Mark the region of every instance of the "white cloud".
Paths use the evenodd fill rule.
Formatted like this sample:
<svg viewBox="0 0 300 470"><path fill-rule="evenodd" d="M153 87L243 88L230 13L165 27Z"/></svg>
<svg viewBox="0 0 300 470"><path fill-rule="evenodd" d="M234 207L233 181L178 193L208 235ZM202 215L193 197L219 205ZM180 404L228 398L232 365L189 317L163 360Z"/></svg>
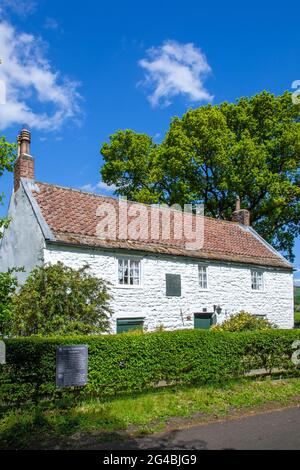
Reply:
<svg viewBox="0 0 300 470"><path fill-rule="evenodd" d="M30 34L18 32L9 22L1 20L0 25L0 58L4 61L0 66L0 80L6 84L6 103L0 106L0 131L12 125L25 123L34 128L47 131L59 129L67 119L76 119L80 111L79 104L80 96L77 90L80 84L62 76L60 72L53 69L45 54L46 47L42 40Z"/></svg>
<svg viewBox="0 0 300 470"><path fill-rule="evenodd" d="M176 41L167 40L161 46L152 48L147 51L147 57L139 61L139 65L146 71L146 78L143 84L154 89L148 98L152 106L156 106L160 104L167 106L171 104L171 98L181 94L186 96L192 102L210 101L214 97L205 89L203 84L204 80L211 71L210 67L203 52L192 43L182 44Z"/></svg>
<svg viewBox="0 0 300 470"><path fill-rule="evenodd" d="M81 187L80 188L81 190L96 193L100 193L111 194L116 191L116 186L114 185L109 185L102 181L100 181L96 184L93 184L89 183L84 185Z"/></svg>
<svg viewBox="0 0 300 470"><path fill-rule="evenodd" d="M16 14L19 16L25 17L31 14L36 10L37 6L37 1L35 0L2 0L2 4L0 8L0 12L4 13L5 12L11 11L11 12Z"/></svg>

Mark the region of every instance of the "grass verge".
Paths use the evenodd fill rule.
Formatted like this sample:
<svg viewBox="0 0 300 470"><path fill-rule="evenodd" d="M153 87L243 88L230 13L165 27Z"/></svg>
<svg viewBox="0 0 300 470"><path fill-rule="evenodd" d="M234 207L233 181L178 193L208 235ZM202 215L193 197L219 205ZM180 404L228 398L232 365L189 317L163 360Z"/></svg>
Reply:
<svg viewBox="0 0 300 470"><path fill-rule="evenodd" d="M75 403L68 401L56 403L50 403L42 402L38 404L15 409L8 408L2 405L0 409L0 449L45 448L79 448L83 446L88 447L89 442L102 442L106 440L122 439L156 431L162 431L168 427L173 420L173 426L188 419L197 419L197 423L227 416L272 404L283 406L297 404L300 398L300 379L291 378L282 380L263 380L259 381L247 380L231 382L224 385L214 385L166 388L146 393L106 400L94 399Z"/></svg>

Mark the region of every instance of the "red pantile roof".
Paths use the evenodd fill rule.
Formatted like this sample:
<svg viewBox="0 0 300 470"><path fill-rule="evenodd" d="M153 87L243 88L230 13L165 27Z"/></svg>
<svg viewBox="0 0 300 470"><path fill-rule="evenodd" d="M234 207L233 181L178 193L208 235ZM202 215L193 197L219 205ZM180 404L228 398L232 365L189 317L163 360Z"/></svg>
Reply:
<svg viewBox="0 0 300 470"><path fill-rule="evenodd" d="M102 239L97 236L97 225L101 219L97 214L97 210L100 205L110 203L118 211L118 199L106 197L58 186L36 182L36 190L31 191L39 207L43 217L53 233L55 241L64 243L108 248L141 250L147 252L193 257L201 259L211 259L278 267L291 268L290 264L258 236L253 230L235 223L204 217L204 242L202 248L197 250L186 249L185 240L177 240L172 232L169 240L162 239L161 232L159 240L154 240L149 237L145 240L125 239ZM139 207L146 208L149 218L151 206L137 204ZM130 202L127 206L136 208L137 203ZM119 223L118 230L123 223Z"/></svg>

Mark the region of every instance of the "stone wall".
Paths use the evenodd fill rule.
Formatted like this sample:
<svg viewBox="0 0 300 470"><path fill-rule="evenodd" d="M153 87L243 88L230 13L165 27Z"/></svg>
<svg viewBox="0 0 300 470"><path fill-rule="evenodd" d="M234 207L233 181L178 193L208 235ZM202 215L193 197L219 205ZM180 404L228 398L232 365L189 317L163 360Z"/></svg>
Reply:
<svg viewBox="0 0 300 470"><path fill-rule="evenodd" d="M253 314L266 315L268 319L275 323L281 328L292 328L294 323L293 312L293 280L292 273L283 270L271 268L264 268L264 288L263 292L251 290L251 266L217 262L208 262L208 290L200 290L198 280L198 262L192 259L150 254L141 256L142 276L142 282L141 286L122 287L117 285L117 260L121 253L89 249L72 248L53 245L48 245L44 253L45 262L55 263L61 261L72 268L78 268L88 262L94 274L111 282L113 298L112 305L114 312L111 323L112 332L116 332L116 318L145 317L145 325L149 332L162 324L167 329L193 328L194 324L193 313L202 312L204 307L208 311L212 311L214 305L220 305L222 312L218 317L218 322L222 322L230 314L245 310ZM165 273L181 274L182 292L181 297L166 297Z"/></svg>
<svg viewBox="0 0 300 470"><path fill-rule="evenodd" d="M4 230L3 237L0 241L0 271L5 271L10 268L17 267L25 267L25 273L18 273L17 276L22 283L25 280L30 271L39 265L43 265L43 260L44 238L41 230L24 189L21 185L17 192L12 195L9 208L8 215L11 220L8 228Z"/></svg>

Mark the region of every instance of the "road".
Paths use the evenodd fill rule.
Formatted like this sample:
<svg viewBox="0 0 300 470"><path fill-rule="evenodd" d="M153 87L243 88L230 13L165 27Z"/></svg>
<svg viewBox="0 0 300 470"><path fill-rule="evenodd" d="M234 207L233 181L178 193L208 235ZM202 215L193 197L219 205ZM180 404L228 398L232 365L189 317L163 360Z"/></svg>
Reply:
<svg viewBox="0 0 300 470"><path fill-rule="evenodd" d="M230 419L207 424L196 425L182 429L174 430L159 434L154 434L140 438L134 439L124 442L112 443L93 448L110 450L123 449L152 449L161 450L165 449L194 450L213 450L217 449L252 450L261 450L266 449L271 450L284 449L289 450L296 449L300 449L300 407L294 407L234 419Z"/></svg>

